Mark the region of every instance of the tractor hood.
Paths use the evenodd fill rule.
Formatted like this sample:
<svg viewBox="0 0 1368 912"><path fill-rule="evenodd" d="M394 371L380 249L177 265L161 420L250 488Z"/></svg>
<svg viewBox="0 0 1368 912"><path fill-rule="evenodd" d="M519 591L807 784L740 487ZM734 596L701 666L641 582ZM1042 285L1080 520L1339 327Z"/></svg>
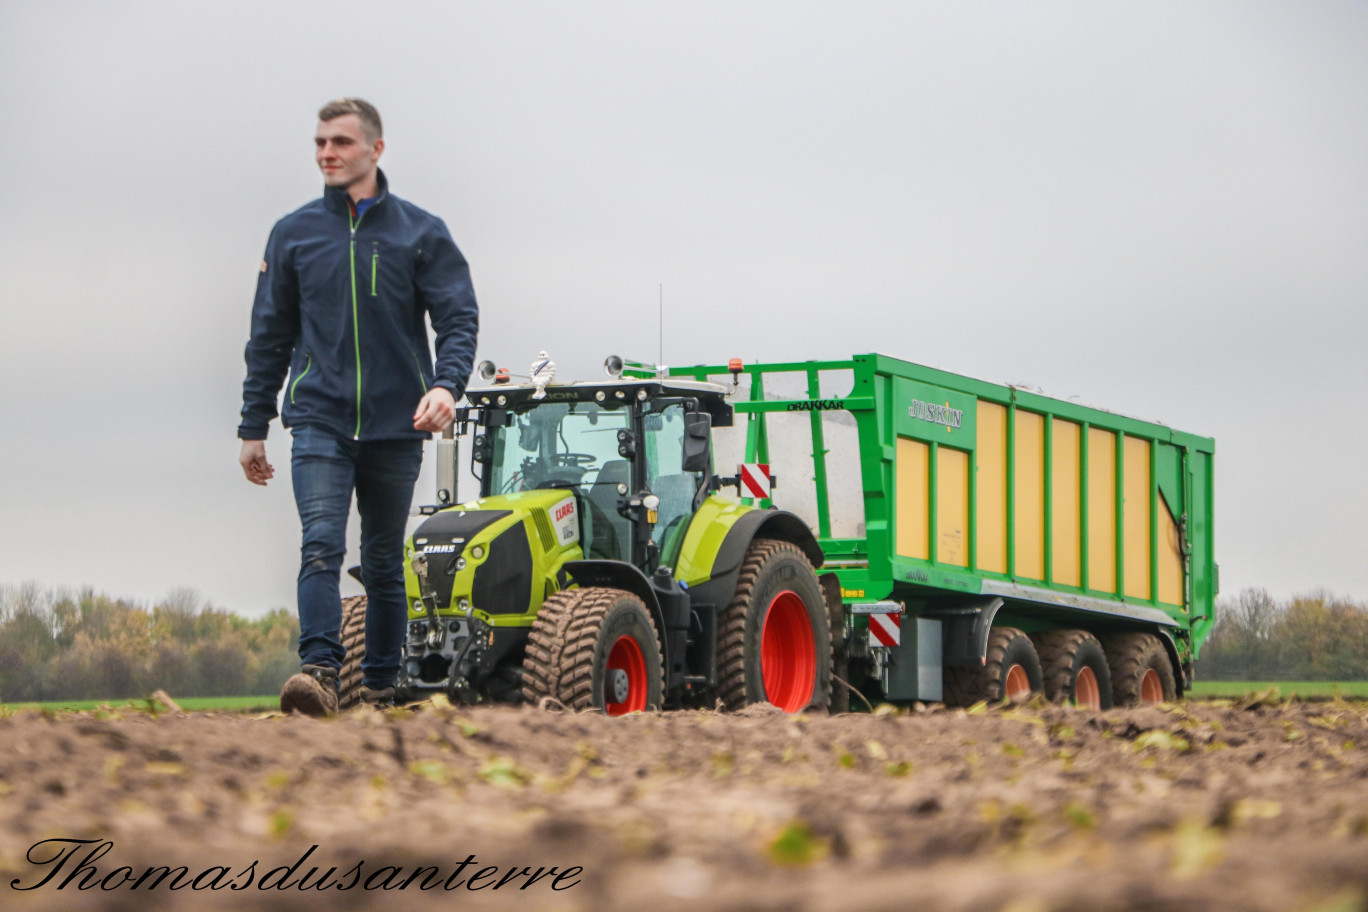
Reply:
<svg viewBox="0 0 1368 912"><path fill-rule="evenodd" d="M436 512L417 527L405 552L408 560L421 553L427 557L429 578L439 611L508 618L528 616L533 610L533 580L546 565L579 557L579 512L572 492L559 489L546 489L494 496ZM417 578L407 560L405 574L411 617L423 615Z"/></svg>

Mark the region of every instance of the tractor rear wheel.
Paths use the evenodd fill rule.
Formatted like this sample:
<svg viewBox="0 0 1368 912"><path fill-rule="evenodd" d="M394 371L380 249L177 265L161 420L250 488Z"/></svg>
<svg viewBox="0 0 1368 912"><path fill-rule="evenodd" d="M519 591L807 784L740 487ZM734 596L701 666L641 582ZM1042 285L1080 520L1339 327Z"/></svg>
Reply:
<svg viewBox="0 0 1368 912"><path fill-rule="evenodd" d="M755 539L746 552L735 593L720 621L718 652L718 693L728 710L766 701L791 714L813 706L825 708L829 705L832 674L832 636L826 602L811 563L798 547L786 541Z"/></svg>
<svg viewBox="0 0 1368 912"><path fill-rule="evenodd" d="M600 710L611 716L662 708L663 699L663 668L658 634L648 611L640 599L625 590L603 587L590 587L561 591L544 601L531 629L523 663L523 697L535 706L548 698L572 710Z"/></svg>
<svg viewBox="0 0 1368 912"><path fill-rule="evenodd" d="M982 701L993 703L1025 699L1043 689L1042 665L1031 639L1018 628L996 627L990 631L983 665L946 666L943 679L945 703L954 706L969 706Z"/></svg>
<svg viewBox="0 0 1368 912"><path fill-rule="evenodd" d="M1171 701L1177 698L1174 671L1167 652L1159 638L1150 633L1126 633L1106 636L1102 641L1110 669L1112 689L1115 705L1153 704Z"/></svg>
<svg viewBox="0 0 1368 912"><path fill-rule="evenodd" d="M363 595L344 598L342 602L342 618L340 630L340 638L345 650L345 655L339 675L339 709L346 709L358 702L363 679L360 665L366 654L365 641L365 631L367 604L367 597Z"/></svg>
<svg viewBox="0 0 1368 912"><path fill-rule="evenodd" d="M1106 655L1100 643L1093 634L1083 630L1049 630L1032 635L1044 667L1045 695L1051 702L1072 704L1095 709L1110 709L1113 704L1112 684Z"/></svg>

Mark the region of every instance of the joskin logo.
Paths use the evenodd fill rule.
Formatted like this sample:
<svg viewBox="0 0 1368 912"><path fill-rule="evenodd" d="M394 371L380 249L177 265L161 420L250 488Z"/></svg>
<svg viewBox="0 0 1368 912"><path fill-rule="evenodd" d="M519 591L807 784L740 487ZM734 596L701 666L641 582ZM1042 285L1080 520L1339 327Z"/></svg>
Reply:
<svg viewBox="0 0 1368 912"><path fill-rule="evenodd" d="M963 416L963 410L955 409L946 404L937 404L913 399L909 405L908 410L909 415L913 418L931 423L943 425L949 430L961 427Z"/></svg>
<svg viewBox="0 0 1368 912"><path fill-rule="evenodd" d="M846 406L844 400L834 399L828 399L824 400L816 399L817 400L797 401L789 403L787 407L787 411L812 411L845 410Z"/></svg>

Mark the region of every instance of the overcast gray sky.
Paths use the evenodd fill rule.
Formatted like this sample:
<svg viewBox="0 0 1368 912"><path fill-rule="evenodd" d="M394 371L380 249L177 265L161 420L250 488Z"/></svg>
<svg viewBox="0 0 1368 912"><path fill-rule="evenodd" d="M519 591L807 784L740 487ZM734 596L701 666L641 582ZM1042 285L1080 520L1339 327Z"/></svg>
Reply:
<svg viewBox="0 0 1368 912"><path fill-rule="evenodd" d="M0 584L83 585L150 603L182 585L245 615L293 604L299 528L288 481L288 435L275 427L267 447L279 475L266 490L247 484L236 462L242 357L258 262L272 221L322 191L311 153L315 110L333 96L363 95L383 111L391 189L444 217L471 263L482 311L480 355L518 368L545 347L568 375L595 376L606 353L655 359L657 287L665 286L667 363L838 358L875 350L994 381L1022 383L1217 439L1217 551L1225 594L1260 585L1283 597L1318 587L1368 599L1368 438L1360 404L1368 379L1368 5L1347 2L1229 3L602 2L278 3L0 2L0 122L6 126L0 374ZM431 499L430 464L417 499Z"/></svg>

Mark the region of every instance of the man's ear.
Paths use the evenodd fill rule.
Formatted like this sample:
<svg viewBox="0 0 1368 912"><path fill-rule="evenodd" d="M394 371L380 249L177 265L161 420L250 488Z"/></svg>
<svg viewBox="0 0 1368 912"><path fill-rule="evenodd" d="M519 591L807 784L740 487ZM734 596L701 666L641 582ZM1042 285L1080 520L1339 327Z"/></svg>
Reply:
<svg viewBox="0 0 1368 912"><path fill-rule="evenodd" d="M379 138L374 142L371 155L372 162L377 162L384 151L385 143L383 138Z"/></svg>

